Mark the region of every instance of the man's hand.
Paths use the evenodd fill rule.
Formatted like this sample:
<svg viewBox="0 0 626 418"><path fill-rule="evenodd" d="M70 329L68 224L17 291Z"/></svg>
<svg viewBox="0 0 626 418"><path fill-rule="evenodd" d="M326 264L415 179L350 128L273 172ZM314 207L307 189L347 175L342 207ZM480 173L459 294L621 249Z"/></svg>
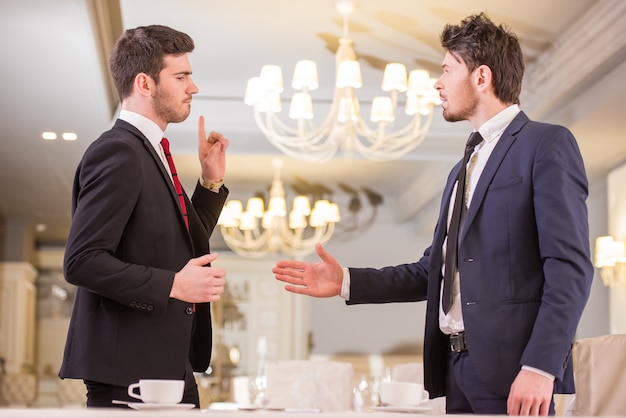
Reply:
<svg viewBox="0 0 626 418"><path fill-rule="evenodd" d="M205 266L217 258L217 253L214 253L191 259L180 271L175 274L172 288L169 297L192 303L214 302L220 300L220 295L224 292L226 270L219 268Z"/></svg>
<svg viewBox="0 0 626 418"><path fill-rule="evenodd" d="M553 392L553 382L546 377L532 371L521 369L511 387L507 403L507 415L540 416L547 416L552 398Z"/></svg>
<svg viewBox="0 0 626 418"><path fill-rule="evenodd" d="M330 297L340 295L343 277L343 270L333 257L323 249L322 244L316 244L316 251L321 260L317 263L297 261L293 260L279 261L272 270L278 280L289 284L284 287L289 292L317 297Z"/></svg>
<svg viewBox="0 0 626 418"><path fill-rule="evenodd" d="M202 169L202 178L208 182L223 180L225 172L225 153L230 141L220 133L213 131L207 137L205 131L204 120L204 116L199 116L198 125L198 154Z"/></svg>

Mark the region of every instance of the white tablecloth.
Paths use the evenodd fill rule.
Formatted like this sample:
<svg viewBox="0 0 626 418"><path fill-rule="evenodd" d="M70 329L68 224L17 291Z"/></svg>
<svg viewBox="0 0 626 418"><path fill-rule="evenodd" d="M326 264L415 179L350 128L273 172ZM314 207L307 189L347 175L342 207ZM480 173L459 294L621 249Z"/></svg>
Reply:
<svg viewBox="0 0 626 418"><path fill-rule="evenodd" d="M198 410L146 411L141 411L118 409L97 409L93 408L69 409L54 409L26 408L22 409L0 408L0 417L5 418L106 418L124 417L145 418L157 417L162 418L181 418L197 416L203 418L310 418L401 418L405 416L416 416L393 412L357 412L353 411L312 413L257 410L258 411L228 411Z"/></svg>

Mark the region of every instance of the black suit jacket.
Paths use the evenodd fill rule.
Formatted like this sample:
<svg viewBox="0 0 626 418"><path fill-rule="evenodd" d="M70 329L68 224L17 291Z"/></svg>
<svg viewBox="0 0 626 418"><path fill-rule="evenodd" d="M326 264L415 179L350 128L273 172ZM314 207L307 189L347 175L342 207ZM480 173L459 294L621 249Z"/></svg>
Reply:
<svg viewBox="0 0 626 418"><path fill-rule="evenodd" d="M538 368L556 376L556 392L570 393L574 390L572 368L571 350L577 326L588 297L593 276L593 267L590 260L588 222L586 203L588 188L583 162L576 141L570 132L563 127L530 121L521 111L509 125L495 147L478 181L459 241L458 254L463 316L470 359L479 378L494 393L507 396L511 385L522 365ZM440 212L432 243L418 262L380 269L350 269L351 283L349 303L376 303L427 300L424 346L425 386L432 397L445 395L445 372L447 367L448 339L438 328L443 243L446 236L448 208L460 163L451 172L444 190Z"/></svg>
<svg viewBox="0 0 626 418"><path fill-rule="evenodd" d="M192 304L169 298L174 276L190 259L209 253L209 240L228 193L225 187L215 193L197 184L191 200L185 196L188 215L189 231L185 224L173 184L160 159L149 142L136 128L119 119L112 129L104 133L88 147L77 169L73 190L72 207L73 217L65 253L64 270L66 281L78 286L60 374L60 378L76 378L123 386L145 378L182 379L190 360L195 371L204 371L208 367L211 353L211 320L209 303L196 304L194 313Z"/></svg>

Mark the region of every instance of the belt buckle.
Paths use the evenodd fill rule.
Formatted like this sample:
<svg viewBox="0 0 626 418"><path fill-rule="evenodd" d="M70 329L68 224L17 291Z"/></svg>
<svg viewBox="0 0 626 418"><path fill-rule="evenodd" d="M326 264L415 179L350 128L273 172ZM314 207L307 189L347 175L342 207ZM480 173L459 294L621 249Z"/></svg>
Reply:
<svg viewBox="0 0 626 418"><path fill-rule="evenodd" d="M459 353L466 351L467 349L465 342L464 333L455 333L449 335L450 348L452 352Z"/></svg>

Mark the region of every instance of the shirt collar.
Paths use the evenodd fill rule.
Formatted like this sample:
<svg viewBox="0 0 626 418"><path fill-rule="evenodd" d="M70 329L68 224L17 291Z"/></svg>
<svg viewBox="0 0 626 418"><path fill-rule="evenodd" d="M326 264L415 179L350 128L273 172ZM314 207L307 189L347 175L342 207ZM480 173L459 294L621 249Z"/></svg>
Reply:
<svg viewBox="0 0 626 418"><path fill-rule="evenodd" d="M134 126L150 141L153 146L157 149L164 134L155 122L140 114L128 110L122 109L118 118L127 122Z"/></svg>
<svg viewBox="0 0 626 418"><path fill-rule="evenodd" d="M520 111L518 104L514 104L504 109L487 121L479 128L479 132L486 142L490 142L495 139L499 138L502 133Z"/></svg>

